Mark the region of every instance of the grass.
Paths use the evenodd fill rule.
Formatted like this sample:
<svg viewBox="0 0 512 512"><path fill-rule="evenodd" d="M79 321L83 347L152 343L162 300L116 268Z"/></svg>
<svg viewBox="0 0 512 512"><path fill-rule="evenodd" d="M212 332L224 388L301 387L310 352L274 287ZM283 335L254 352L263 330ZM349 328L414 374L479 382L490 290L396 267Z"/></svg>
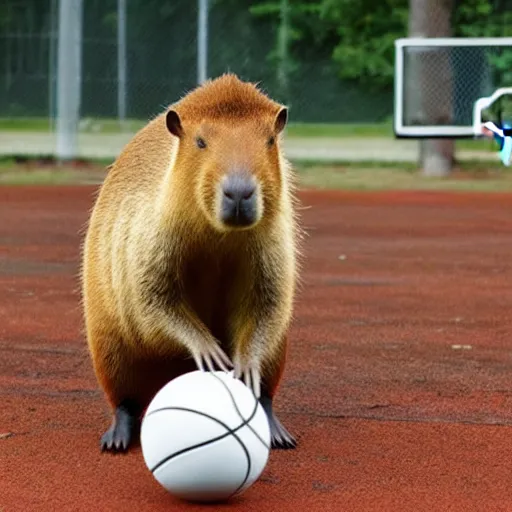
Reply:
<svg viewBox="0 0 512 512"><path fill-rule="evenodd" d="M337 164L324 165L314 164L296 164L300 185L305 188L356 190L361 191L394 190L412 190L498 192L512 191L512 171L494 165L490 166L477 162L468 162L456 168L450 176L445 178L437 177L426 177L419 173L413 165L398 163L381 164L360 162L356 165L349 163L345 165Z"/></svg>
<svg viewBox="0 0 512 512"><path fill-rule="evenodd" d="M109 162L78 162L74 164L68 164L58 165L54 163L52 159L27 159L21 162L11 158L6 158L0 161L0 185L64 185L79 184L100 183L105 175L105 169Z"/></svg>
<svg viewBox="0 0 512 512"><path fill-rule="evenodd" d="M45 169L47 170L21 171L14 171L10 172L4 170L0 171L0 185L54 185L77 184L84 183L77 174L69 170L60 170L58 171Z"/></svg>
<svg viewBox="0 0 512 512"><path fill-rule="evenodd" d="M0 118L0 131L48 131L50 128L49 119L45 118Z"/></svg>
<svg viewBox="0 0 512 512"><path fill-rule="evenodd" d="M393 136L392 123L343 124L329 123L290 123L287 128L287 135L293 137L327 137L331 138L346 137L388 137ZM134 132L141 128L149 120L138 120L130 119L125 121L121 126L117 119L83 119L80 124L80 132L109 133L119 133L123 131ZM54 129L47 118L0 118L0 131L27 131L46 132Z"/></svg>
<svg viewBox="0 0 512 512"><path fill-rule="evenodd" d="M372 137L385 138L394 136L392 120L379 123L306 123L290 122L286 132L289 137L325 137L329 138ZM119 133L123 131L134 132L143 127L149 120L128 119L121 125L117 119L97 119L85 118L80 121L80 132L115 133ZM18 117L14 118L0 118L0 131L29 131L44 132L53 130L50 119L46 118Z"/></svg>
<svg viewBox="0 0 512 512"><path fill-rule="evenodd" d="M369 138L394 138L392 121L382 123L345 124L337 123L290 123L286 130L286 138L328 138L332 139ZM125 132L134 133L145 125L146 120L136 120L130 119L125 121L122 127L116 119L82 119L80 127L80 133L101 133L112 134ZM0 131L23 132L47 132L52 129L49 119L45 118L0 118ZM455 141L456 149L496 152L497 148L493 141L485 139L461 139Z"/></svg>
<svg viewBox="0 0 512 512"><path fill-rule="evenodd" d="M371 162L302 162L294 162L299 171L301 183L305 187L326 188L338 188L360 190L402 189L441 190L512 190L512 174L504 167L497 166L495 162L489 163L466 163L458 169L448 178L427 178L417 173L415 164ZM56 166L53 158L36 158L17 159L7 158L0 162L0 184L59 184L100 182L104 174L104 169L111 161L89 162L81 162L79 166ZM331 139L370 138L390 138L394 137L391 121L379 124L324 124L290 123L285 136L292 138L327 138ZM5 130L22 132L31 131L49 131L49 119L41 118L0 119L0 131ZM119 123L114 118L104 120L82 120L81 131L95 133L120 133ZM455 141L457 149L496 152L497 148L492 140L478 140L463 139ZM134 132L144 125L144 121L128 120L125 124L126 131Z"/></svg>
<svg viewBox="0 0 512 512"><path fill-rule="evenodd" d="M294 162L298 174L300 186L304 188L356 190L360 191L385 190L429 190L497 192L502 191L512 191L512 170L494 163L490 164L479 162L463 162L448 178L429 178L418 173L414 164L399 162L360 162L354 163ZM11 159L0 160L0 185L52 185L75 184L100 184L105 174L105 168L111 161L101 161L79 162L73 164L57 165L50 159L26 159L22 161Z"/></svg>
<svg viewBox="0 0 512 512"><path fill-rule="evenodd" d="M334 138L364 138L368 137L385 138L394 137L393 127L391 123L381 123L353 124L349 123L345 124L331 123L290 123L286 130L287 137L302 137L313 138L317 137Z"/></svg>
<svg viewBox="0 0 512 512"><path fill-rule="evenodd" d="M84 133L92 132L93 133L120 133L124 131L134 133L143 126L148 121L134 120L126 120L121 127L120 123L115 119L83 119L80 124L80 131ZM49 118L26 118L0 118L0 131L29 132L45 132L52 131L56 128L51 125Z"/></svg>

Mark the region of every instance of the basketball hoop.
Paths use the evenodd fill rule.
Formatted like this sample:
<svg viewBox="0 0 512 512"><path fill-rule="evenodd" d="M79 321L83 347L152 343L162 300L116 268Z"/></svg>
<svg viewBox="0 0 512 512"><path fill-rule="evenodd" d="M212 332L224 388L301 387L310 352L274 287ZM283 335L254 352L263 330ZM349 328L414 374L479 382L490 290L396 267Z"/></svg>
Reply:
<svg viewBox="0 0 512 512"><path fill-rule="evenodd" d="M397 138L473 138L483 134L483 128L478 116L474 116L476 108L479 112L504 93L511 94L512 88L509 80L498 63L512 55L512 36L499 38L402 38L395 41L395 58L394 133ZM501 129L500 123L495 122L496 128Z"/></svg>
<svg viewBox="0 0 512 512"><path fill-rule="evenodd" d="M501 160L504 165L509 166L512 164L512 119L504 123L501 120L501 114L500 112L498 124L492 121L488 121L482 122L482 111L489 107L501 97L507 94L512 95L512 87L498 88L491 96L479 98L475 103L473 113L473 131L475 136L481 136L485 134L484 129L493 133L494 139L497 143L499 147L499 155Z"/></svg>

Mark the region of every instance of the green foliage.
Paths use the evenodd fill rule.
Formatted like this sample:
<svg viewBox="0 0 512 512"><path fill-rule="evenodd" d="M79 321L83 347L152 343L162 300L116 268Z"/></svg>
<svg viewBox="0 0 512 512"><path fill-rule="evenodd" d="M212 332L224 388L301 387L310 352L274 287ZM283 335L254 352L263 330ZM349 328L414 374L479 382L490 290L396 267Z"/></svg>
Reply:
<svg viewBox="0 0 512 512"><path fill-rule="evenodd" d="M328 53L340 79L354 81L367 87L387 88L392 84L394 68L394 39L407 36L409 5L408 0L382 0L378 2L371 0L299 0L290 3L290 19L289 42L295 65L301 60L299 56L315 51L319 54ZM503 37L512 35L512 11L506 9L506 0L458 0L453 16L453 30L456 37ZM280 1L261 0L251 2L250 11L254 16L265 16L270 18L277 27L279 23ZM505 72L512 69L512 54L505 52L495 58L494 64ZM276 56L274 51L270 57Z"/></svg>
<svg viewBox="0 0 512 512"><path fill-rule="evenodd" d="M506 0L501 3L487 0L464 0L459 2L454 14L454 35L458 37L503 37L512 35L512 12L505 9Z"/></svg>
<svg viewBox="0 0 512 512"><path fill-rule="evenodd" d="M455 31L455 35L461 37L508 37L512 36L512 10L506 8L507 0L502 0L502 2L492 2L484 0L464 0L456 11L454 21ZM491 56L489 59L496 71L497 76L494 77L497 86L510 86L512 83L512 50L506 49L499 54Z"/></svg>
<svg viewBox="0 0 512 512"><path fill-rule="evenodd" d="M229 69L245 78L263 83L268 92L287 103L302 116L301 121L358 121L371 122L380 121L392 115L392 89L394 66L394 40L407 35L409 0L210 0L208 74L213 77ZM196 84L197 42L197 0L127 0L128 116L144 118L153 114ZM47 101L56 95L48 78L50 64L55 68L56 52L51 63L51 39L46 36L51 28L52 15L55 29L58 2L47 0L0 0L0 108L2 115L44 115L48 110ZM85 0L84 4L82 68L82 111L90 116L114 116L116 108L117 53L117 0ZM457 0L453 19L454 35L464 37L487 36L512 36L512 11L509 0ZM512 51L508 50L492 57L496 75L492 77L494 84L512 85Z"/></svg>
<svg viewBox="0 0 512 512"><path fill-rule="evenodd" d="M407 0L385 0L377 3L372 0L322 0L320 16L325 23L336 35L337 41L332 51L332 58L337 68L340 78L359 81L366 84L381 86L391 84L393 77L393 68L394 40L406 34L408 13Z"/></svg>
<svg viewBox="0 0 512 512"><path fill-rule="evenodd" d="M277 85L282 99L288 102L290 80L300 69L305 56L304 45L309 43L311 47L315 48L314 44L309 41L310 35L315 33L317 28L321 31L319 15L320 11L320 5L317 0L304 0L300 1L286 0L264 0L264 1L252 4L249 9L250 14L257 18L269 20L273 22L275 26L275 41L272 49L267 56L267 60L276 71ZM311 20L316 20L316 24L311 25ZM315 45L317 51L319 50L319 45Z"/></svg>

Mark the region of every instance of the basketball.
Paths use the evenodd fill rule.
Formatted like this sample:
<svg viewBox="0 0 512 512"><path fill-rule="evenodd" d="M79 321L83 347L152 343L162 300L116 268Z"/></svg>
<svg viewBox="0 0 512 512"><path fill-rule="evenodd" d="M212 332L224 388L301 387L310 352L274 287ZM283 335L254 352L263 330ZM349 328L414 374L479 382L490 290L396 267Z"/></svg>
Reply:
<svg viewBox="0 0 512 512"><path fill-rule="evenodd" d="M140 434L142 453L146 465L158 482L173 495L184 500L202 502L223 501L248 489L260 476L268 461L270 449L270 429L266 414L251 390L231 373L193 371L170 381L154 396L143 417Z"/></svg>

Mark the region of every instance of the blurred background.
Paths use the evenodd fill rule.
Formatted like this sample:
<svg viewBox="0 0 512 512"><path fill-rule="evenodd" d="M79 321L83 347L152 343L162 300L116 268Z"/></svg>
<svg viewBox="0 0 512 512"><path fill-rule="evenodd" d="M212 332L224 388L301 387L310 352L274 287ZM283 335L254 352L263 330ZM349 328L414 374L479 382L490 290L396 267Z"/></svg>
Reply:
<svg viewBox="0 0 512 512"><path fill-rule="evenodd" d="M258 82L267 93L290 107L290 123L286 138L290 157L298 161L351 162L406 162L434 175L436 171L422 166L422 150L429 141L395 140L393 131L395 39L403 37L504 37L512 35L512 0L272 0L0 0L0 155L55 155L65 158L113 159L138 128L205 79L231 70L247 80ZM436 172L445 175L459 161L492 160L490 142L438 141L446 146L433 148L448 159ZM67 72L58 66L67 62Z"/></svg>

